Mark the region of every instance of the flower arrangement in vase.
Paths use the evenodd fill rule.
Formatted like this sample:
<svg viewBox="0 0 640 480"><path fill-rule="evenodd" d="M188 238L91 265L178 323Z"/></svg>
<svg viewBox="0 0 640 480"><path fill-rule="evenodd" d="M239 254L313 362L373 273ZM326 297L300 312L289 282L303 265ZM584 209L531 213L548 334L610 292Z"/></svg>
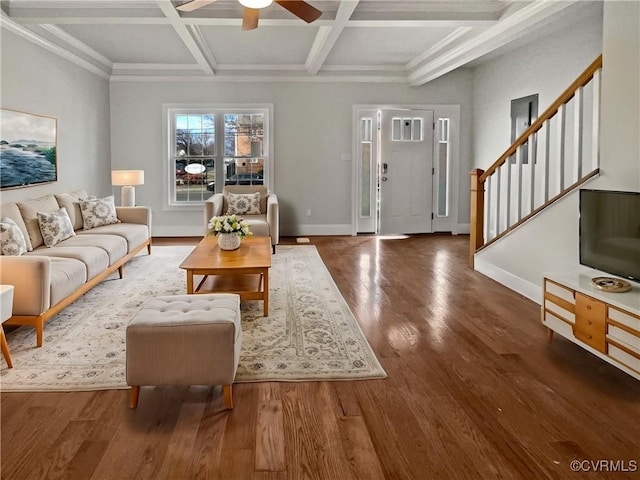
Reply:
<svg viewBox="0 0 640 480"><path fill-rule="evenodd" d="M209 230L207 236L218 235L218 244L222 250L234 250L239 248L242 238L253 235L249 229L249 225L240 217L236 215L224 215L220 216L215 216L210 219L208 226Z"/></svg>

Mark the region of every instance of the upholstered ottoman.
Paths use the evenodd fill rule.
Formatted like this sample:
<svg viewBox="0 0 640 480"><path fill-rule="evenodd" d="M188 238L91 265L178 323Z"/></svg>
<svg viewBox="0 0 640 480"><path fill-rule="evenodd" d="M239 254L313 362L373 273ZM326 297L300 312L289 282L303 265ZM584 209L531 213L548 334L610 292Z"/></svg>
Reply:
<svg viewBox="0 0 640 480"><path fill-rule="evenodd" d="M131 408L137 408L140 386L155 385L223 385L224 400L226 408L233 408L232 397L232 387L240 355L242 335L240 319L240 297L235 294L196 294L158 297L148 302L129 323L126 330L126 383L131 386Z"/></svg>

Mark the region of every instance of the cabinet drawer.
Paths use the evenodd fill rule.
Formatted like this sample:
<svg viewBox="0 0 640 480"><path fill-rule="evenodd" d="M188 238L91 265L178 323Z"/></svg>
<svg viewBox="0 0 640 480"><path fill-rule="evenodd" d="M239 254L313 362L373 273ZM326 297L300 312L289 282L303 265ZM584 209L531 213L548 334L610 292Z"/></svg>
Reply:
<svg viewBox="0 0 640 480"><path fill-rule="evenodd" d="M585 331L578 328L575 325L573 332L575 338L584 343L603 353L607 352L606 351L605 342L605 335L603 330L601 333L590 331Z"/></svg>
<svg viewBox="0 0 640 480"><path fill-rule="evenodd" d="M576 317L578 317L600 322L603 324L606 316L606 304L602 302L580 293L576 293Z"/></svg>
<svg viewBox="0 0 640 480"><path fill-rule="evenodd" d="M612 320L619 323L624 325L640 333L640 318L632 314L625 312L614 307L608 306L608 317Z"/></svg>
<svg viewBox="0 0 640 480"><path fill-rule="evenodd" d="M609 356L621 363L637 372L640 372L640 359L633 356L615 346L610 344L608 352Z"/></svg>
<svg viewBox="0 0 640 480"><path fill-rule="evenodd" d="M575 304L574 295L574 291L561 286L549 280L545 279L545 291L557 297L562 299L571 304Z"/></svg>

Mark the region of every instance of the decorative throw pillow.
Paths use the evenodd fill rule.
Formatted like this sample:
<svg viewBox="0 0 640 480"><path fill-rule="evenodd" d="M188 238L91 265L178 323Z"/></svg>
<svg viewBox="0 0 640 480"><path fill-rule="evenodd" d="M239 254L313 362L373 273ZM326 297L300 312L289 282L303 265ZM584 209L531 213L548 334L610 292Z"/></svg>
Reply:
<svg viewBox="0 0 640 480"><path fill-rule="evenodd" d="M23 234L19 227L12 219L5 217L0 222L0 246L2 255L8 255L17 256L21 255L27 251L27 245Z"/></svg>
<svg viewBox="0 0 640 480"><path fill-rule="evenodd" d="M37 212L37 215L41 233L45 244L48 247L52 247L64 240L73 236L75 236L75 234L71 220L65 208L61 207L57 212Z"/></svg>
<svg viewBox="0 0 640 480"><path fill-rule="evenodd" d="M86 230L101 226L120 223L117 217L113 195L108 197L86 200L79 200L80 207L83 219L83 228Z"/></svg>
<svg viewBox="0 0 640 480"><path fill-rule="evenodd" d="M236 194L228 192L227 195L227 199L228 209L227 214L234 214L238 215L247 214L251 215L256 214L260 214L260 193L258 192L250 194Z"/></svg>

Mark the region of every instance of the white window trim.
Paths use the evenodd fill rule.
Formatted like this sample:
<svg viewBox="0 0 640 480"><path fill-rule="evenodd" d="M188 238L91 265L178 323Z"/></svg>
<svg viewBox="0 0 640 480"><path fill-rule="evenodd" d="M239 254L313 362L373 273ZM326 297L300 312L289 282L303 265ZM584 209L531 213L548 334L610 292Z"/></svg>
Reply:
<svg viewBox="0 0 640 480"><path fill-rule="evenodd" d="M171 116L177 113L252 113L262 109L265 114L265 132L263 151L268 154L264 169L264 184L269 191L273 191L274 177L274 134L273 130L274 104L270 103L266 104L214 103L171 103L162 105L163 150L162 154L163 187L163 211L184 211L203 210L204 201L178 205L173 202L173 193L175 188L174 171L170 160L172 148Z"/></svg>

